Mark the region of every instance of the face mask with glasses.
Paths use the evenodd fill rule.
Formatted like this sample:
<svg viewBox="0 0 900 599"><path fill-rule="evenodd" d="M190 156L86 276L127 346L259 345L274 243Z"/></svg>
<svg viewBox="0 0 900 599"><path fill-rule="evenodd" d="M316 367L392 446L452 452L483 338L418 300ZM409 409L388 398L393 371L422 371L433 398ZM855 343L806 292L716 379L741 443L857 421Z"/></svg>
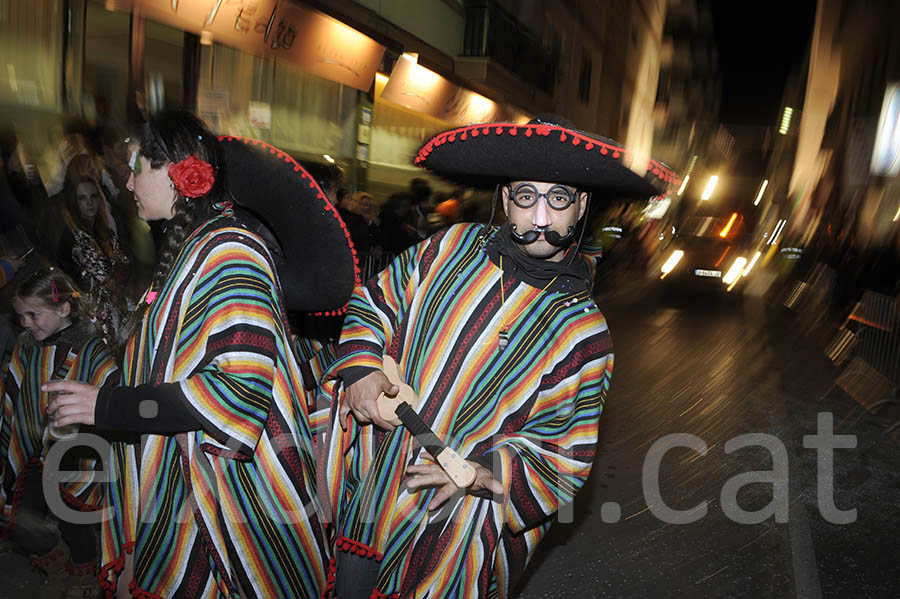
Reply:
<svg viewBox="0 0 900 599"><path fill-rule="evenodd" d="M537 202L539 198L543 197L551 209L559 211L565 210L575 202L576 198L576 192L563 185L554 185L547 191L543 193L539 192L533 184L529 183L521 183L511 190L511 197L516 206L525 209L533 207Z"/></svg>

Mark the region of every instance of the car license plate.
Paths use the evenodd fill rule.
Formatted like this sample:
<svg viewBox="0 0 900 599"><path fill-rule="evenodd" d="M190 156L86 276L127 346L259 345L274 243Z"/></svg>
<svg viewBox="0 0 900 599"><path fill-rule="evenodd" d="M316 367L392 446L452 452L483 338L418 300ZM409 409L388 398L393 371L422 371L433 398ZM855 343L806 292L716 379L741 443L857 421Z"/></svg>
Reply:
<svg viewBox="0 0 900 599"><path fill-rule="evenodd" d="M722 272L718 270L695 269L695 276L721 278Z"/></svg>

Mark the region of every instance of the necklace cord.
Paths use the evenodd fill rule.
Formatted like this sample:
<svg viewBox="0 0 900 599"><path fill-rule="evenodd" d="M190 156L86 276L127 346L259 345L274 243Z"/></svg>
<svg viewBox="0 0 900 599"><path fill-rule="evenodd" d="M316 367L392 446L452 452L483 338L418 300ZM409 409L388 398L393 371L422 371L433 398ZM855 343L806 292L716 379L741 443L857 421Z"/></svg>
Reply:
<svg viewBox="0 0 900 599"><path fill-rule="evenodd" d="M503 255L500 253L500 276L501 308L503 315L501 331L505 333L507 332L511 324L521 316L534 300L550 287L557 279L559 275L553 277L535 297L512 318L508 320L505 317L506 313L505 306L505 293L503 275Z"/></svg>

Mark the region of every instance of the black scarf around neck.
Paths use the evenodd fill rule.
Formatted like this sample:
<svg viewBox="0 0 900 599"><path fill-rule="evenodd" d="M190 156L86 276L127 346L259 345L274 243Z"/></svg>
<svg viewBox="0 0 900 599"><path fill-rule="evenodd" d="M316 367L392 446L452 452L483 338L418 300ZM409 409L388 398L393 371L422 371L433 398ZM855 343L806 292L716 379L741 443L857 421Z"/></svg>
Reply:
<svg viewBox="0 0 900 599"><path fill-rule="evenodd" d="M559 277L564 282L583 282L585 288L589 287L591 278L590 270L586 261L579 253L577 244L573 243L566 250L562 260L556 262L532 257L525 253L512 238L509 221L497 229L492 236L489 245L496 253L513 263L505 265L506 270L514 270L522 278L526 280L530 279L539 287L545 285L555 277Z"/></svg>

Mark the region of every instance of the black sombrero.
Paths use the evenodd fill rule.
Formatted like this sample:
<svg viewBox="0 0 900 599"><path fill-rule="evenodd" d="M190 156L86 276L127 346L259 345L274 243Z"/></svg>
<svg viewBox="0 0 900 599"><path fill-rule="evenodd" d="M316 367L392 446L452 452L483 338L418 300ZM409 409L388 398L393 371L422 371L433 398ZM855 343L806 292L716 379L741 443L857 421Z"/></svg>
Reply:
<svg viewBox="0 0 900 599"><path fill-rule="evenodd" d="M644 198L663 194L666 186L680 183L675 173L657 161L649 160L646 176L642 177L627 167L622 160L632 153L616 142L567 127L540 121L533 121L527 124L503 123L483 123L449 130L438 134L420 148L413 163L445 178L466 186L488 188L513 180L530 180L562 183L604 195L625 198Z"/></svg>
<svg viewBox="0 0 900 599"><path fill-rule="evenodd" d="M236 204L260 220L265 229L260 232L270 246L273 235L277 244L273 251L287 311L335 315L342 313L358 280L356 253L346 226L313 177L290 155L262 141L232 136L219 136L225 163L225 185Z"/></svg>

